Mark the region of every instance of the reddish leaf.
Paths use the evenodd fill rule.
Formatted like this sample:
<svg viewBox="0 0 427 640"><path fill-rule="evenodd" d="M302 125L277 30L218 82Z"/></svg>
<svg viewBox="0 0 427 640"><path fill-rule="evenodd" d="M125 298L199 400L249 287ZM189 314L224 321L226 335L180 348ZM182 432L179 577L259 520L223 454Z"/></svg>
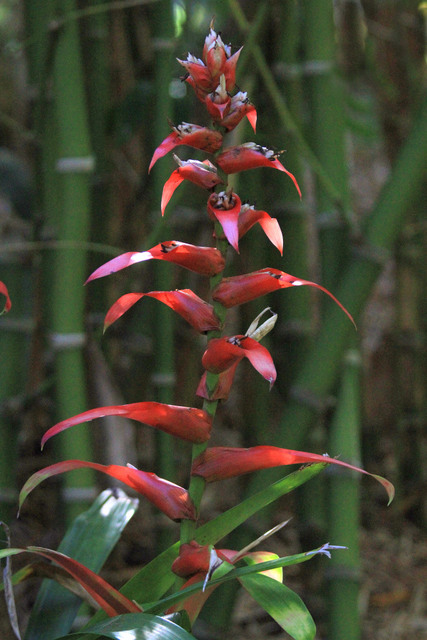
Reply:
<svg viewBox="0 0 427 640"><path fill-rule="evenodd" d="M176 188L180 185L183 180L188 180L201 187L207 189L211 189L222 182L221 178L218 176L216 168L208 159L201 162L193 160L182 161L174 155L175 160L180 164L179 168L174 171L164 185L161 202L161 211L163 216L166 207Z"/></svg>
<svg viewBox="0 0 427 640"><path fill-rule="evenodd" d="M248 358L254 368L270 383L270 387L274 384L277 374L269 351L255 340L247 336L238 335L231 337L214 338L210 340L207 348L202 358L202 364L206 370L217 374L225 371L240 361L244 357Z"/></svg>
<svg viewBox="0 0 427 640"><path fill-rule="evenodd" d="M271 218L267 212L259 210L255 210L253 206L244 203L241 208L238 221L239 238L243 237L256 223L259 223L266 235L272 243L279 251L283 256L283 236L278 222L276 218Z"/></svg>
<svg viewBox="0 0 427 640"><path fill-rule="evenodd" d="M258 446L250 448L240 448L214 447L203 452L193 463L192 474L203 477L208 483L271 467L310 463L328 463L341 466L374 477L383 485L387 492L390 504L394 496L394 487L388 480L342 461L328 456L280 448L272 446Z"/></svg>
<svg viewBox="0 0 427 640"><path fill-rule="evenodd" d="M145 293L132 293L121 296L112 306L107 313L104 324L104 331L119 318L130 308L143 297L146 296L156 299L168 306L182 317L198 332L203 333L212 330L218 330L220 326L219 320L215 314L212 306L200 298L191 289L182 289L184 290L166 291L157 291Z"/></svg>
<svg viewBox="0 0 427 640"><path fill-rule="evenodd" d="M292 180L301 198L301 192L295 177L281 164L275 152L269 149L252 142L236 146L225 149L216 159L219 166L226 174L230 174L260 167L268 167L275 168L287 174Z"/></svg>
<svg viewBox="0 0 427 640"><path fill-rule="evenodd" d="M11 307L12 306L10 297L6 286L1 280L0 283L0 295L1 293L4 297L5 295L6 301L4 307L0 312L0 316L1 315L10 311Z"/></svg>
<svg viewBox="0 0 427 640"><path fill-rule="evenodd" d="M260 270L246 274L223 279L213 291L213 299L228 308L245 303L277 290L294 286L308 285L316 288L322 291L332 298L336 303L346 314L355 326L354 320L350 314L336 298L325 288L313 282L300 279L274 268L265 268Z"/></svg>
<svg viewBox="0 0 427 640"><path fill-rule="evenodd" d="M174 263L196 273L210 277L219 273L224 269L225 261L220 251L216 248L210 247L197 246L173 240L160 243L149 250L142 252L128 252L114 258L98 268L90 275L85 284L95 279L109 275L139 262L154 259L158 259Z"/></svg>
<svg viewBox="0 0 427 640"><path fill-rule="evenodd" d="M106 474L117 479L144 496L153 504L173 520L192 519L196 517L194 506L186 490L179 486L159 477L155 473L141 471L131 466L105 465L79 460L67 460L47 467L33 474L26 482L21 490L19 498L19 508L21 509L23 503L30 492L44 480L53 476L69 471L82 468L89 468Z"/></svg>
<svg viewBox="0 0 427 640"><path fill-rule="evenodd" d="M127 598L102 578L79 562L59 552L39 547L27 547L24 551L37 554L55 562L74 578L90 595L106 613L110 617L128 613L137 613L142 611L141 607Z"/></svg>
<svg viewBox="0 0 427 640"><path fill-rule="evenodd" d="M221 225L225 236L232 247L239 253L238 241L239 237L238 223L241 206L241 201L238 195L233 192L227 193L223 191L219 193L214 193L209 197L207 205L209 215L212 219L216 219Z"/></svg>
<svg viewBox="0 0 427 640"><path fill-rule="evenodd" d="M220 149L222 142L222 133L208 128L184 122L173 128L172 133L167 136L154 152L148 171L149 173L157 160L165 155L177 146L182 145L187 145L194 148L199 149L208 153L213 153Z"/></svg>
<svg viewBox="0 0 427 640"><path fill-rule="evenodd" d="M207 385L207 372L205 371L202 376L197 389L196 394L200 397L210 400L217 400L221 399L223 400L227 399L233 382L236 369L240 360L238 360L228 369L218 374L218 379L214 389L210 391Z"/></svg>
<svg viewBox="0 0 427 640"><path fill-rule="evenodd" d="M178 406L156 402L140 402L136 403L102 407L89 410L58 423L49 429L44 435L41 442L42 448L50 438L73 426L107 416L119 416L134 420L141 423L146 424L180 438L195 443L201 443L209 440L212 419L204 410L190 407Z"/></svg>

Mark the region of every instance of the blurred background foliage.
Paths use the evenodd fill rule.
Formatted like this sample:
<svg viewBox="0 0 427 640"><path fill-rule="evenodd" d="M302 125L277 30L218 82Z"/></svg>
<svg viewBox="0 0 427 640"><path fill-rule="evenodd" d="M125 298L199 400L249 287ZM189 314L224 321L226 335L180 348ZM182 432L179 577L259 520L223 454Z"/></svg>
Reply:
<svg viewBox="0 0 427 640"><path fill-rule="evenodd" d="M203 279L168 265L146 263L84 287L83 282L94 268L123 251L148 249L162 240L175 239L202 245L211 244L211 226L204 211L206 195L190 184L181 186L161 220L159 194L174 165L172 158L163 158L148 176L147 169L154 149L169 132L168 121L207 124L201 107L186 83L175 57L199 56L212 17L225 42L244 47L237 72L237 85L248 92L259 113L256 136L245 123L230 135L230 145L249 140L284 151L282 162L297 176L304 195L300 203L290 182L263 170L234 178L239 196L278 218L284 234L284 255L281 259L254 228L232 260L239 273L271 266L327 286L355 316L358 333L328 299L303 288L272 295L267 302L280 316L267 344L278 368L278 382L272 392L242 363L230 399L222 405L212 442L234 446L268 443L337 455L387 476L399 488L391 516L397 531L406 520L425 531L427 525L426 342L427 255L426 202L427 117L425 51L425 14L414 0L116 0L2 0L0 6L0 279L7 284L13 303L12 311L0 321L0 519L10 521L16 509L17 491L29 474L59 457L134 464L186 484L188 449L163 435L157 438L147 429L108 418L98 425L69 431L39 455L40 436L52 423L91 407L146 400L194 405L204 341L155 300L145 299L102 336L103 317L110 304L125 292L189 287L204 295ZM330 610L328 638L361 638L357 604L360 590L359 532L381 519L384 497L363 483L364 509L360 508L358 479L340 472L302 491L294 505L301 544L318 545L326 539L352 548L329 563L327 575L321 562L310 589L323 601L319 611ZM34 538L76 514L98 493L102 479L76 472L60 486L53 482L37 491L23 515ZM145 524L133 551L137 562L177 535L144 506ZM207 511L221 509L274 474L265 474L244 483L232 483L229 494L208 497ZM231 311L226 331L243 334L266 300ZM235 595L218 593L220 614L212 620L219 630L228 627ZM249 526L233 544L241 544L278 520L270 511ZM201 157L195 150L179 148L180 158Z"/></svg>

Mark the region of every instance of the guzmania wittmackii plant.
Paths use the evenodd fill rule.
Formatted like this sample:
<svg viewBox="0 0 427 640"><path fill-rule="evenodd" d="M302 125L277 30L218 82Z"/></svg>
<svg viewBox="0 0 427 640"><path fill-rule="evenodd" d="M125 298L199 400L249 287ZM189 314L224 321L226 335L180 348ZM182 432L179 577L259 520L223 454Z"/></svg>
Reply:
<svg viewBox="0 0 427 640"><path fill-rule="evenodd" d="M328 465L337 465L371 475L383 485L391 502L394 490L387 480L332 457L271 446L254 446L249 448L207 447L219 402L227 400L239 362L246 358L271 387L277 378L272 356L259 341L273 328L276 316L267 309L268 319L262 322L264 312L253 321L247 332L231 336L227 332L227 310L277 290L307 285L322 290L352 318L332 294L319 285L268 266L250 273L224 276L229 251L239 252L239 243L251 227L258 223L271 243L283 254L283 237L278 221L266 212L243 202L230 185L228 175L259 168L275 169L287 175L302 197L296 178L281 164L277 153L253 142L224 147L225 136L246 117L255 132L257 113L246 93L235 88L235 72L241 49L233 53L211 26L200 59L189 54L186 60L179 60L186 73L184 78L208 112L211 127L183 122L173 128L154 153L149 170L166 154L182 144L210 155L204 161L175 159L178 165L164 185L161 206L162 216L176 188L186 180L207 191L207 213L212 223L214 246L198 246L175 240L166 240L143 252L127 252L100 266L86 281L90 282L140 262L154 259L173 263L209 279L211 302L205 301L190 289L126 293L112 305L105 318L106 329L145 296L158 300L180 315L198 332L206 335L207 343L201 361L204 371L195 394L201 399L202 408L173 405L147 401L92 409L56 424L43 435L42 446L51 438L72 427L105 416L122 416L150 426L192 443L191 471L188 489L133 466L107 465L76 459L58 462L40 470L28 479L20 493L19 507L42 481L65 472L83 468L99 471L118 480L143 496L171 519L181 523L180 539L144 567L119 592L92 570L64 553L39 547L5 549L0 554L4 558L24 551L41 555L66 571L91 597L100 609L79 633L79 637L142 638L151 632L162 638L192 638L191 629L208 597L222 583L236 579L290 636L297 640L314 639L316 629L312 617L298 595L283 584L283 567L307 561L320 553L330 557L331 550L344 548L328 543L308 552L285 557L253 549L259 540L241 550L216 548L217 543L259 510L312 478ZM205 485L271 467L295 465L301 465L297 470L263 489L210 521L198 525Z"/></svg>

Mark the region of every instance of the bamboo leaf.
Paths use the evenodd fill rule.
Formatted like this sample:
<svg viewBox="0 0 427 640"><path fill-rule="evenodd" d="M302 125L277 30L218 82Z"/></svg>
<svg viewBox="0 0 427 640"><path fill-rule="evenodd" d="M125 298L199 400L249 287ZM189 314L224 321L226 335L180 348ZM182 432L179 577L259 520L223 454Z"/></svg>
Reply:
<svg viewBox="0 0 427 640"><path fill-rule="evenodd" d="M259 574L245 576L239 579L241 583L248 592L264 609L290 636L296 640L311 640L315 637L316 629L314 622L307 608L299 596L285 585L265 575Z"/></svg>

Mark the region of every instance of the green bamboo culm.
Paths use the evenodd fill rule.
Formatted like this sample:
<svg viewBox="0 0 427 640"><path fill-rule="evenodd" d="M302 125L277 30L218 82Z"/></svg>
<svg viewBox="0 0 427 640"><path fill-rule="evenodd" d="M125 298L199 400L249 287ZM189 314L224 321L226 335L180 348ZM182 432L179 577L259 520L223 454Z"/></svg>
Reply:
<svg viewBox="0 0 427 640"><path fill-rule="evenodd" d="M360 564L359 551L360 476L356 472L348 471L338 473L330 467L325 472L328 482L327 505L328 539L336 541L348 548L342 555L334 554L327 566L326 573L328 585L329 639L334 640L361 640L361 624L359 610ZM336 408L330 427L328 446L330 451L339 452L341 459L361 467L360 452L361 414L361 395L360 373L362 361L360 351L357 346L357 338L353 339L354 346L345 354L343 370Z"/></svg>
<svg viewBox="0 0 427 640"><path fill-rule="evenodd" d="M58 153L55 167L61 196L51 220L58 239L86 242L89 238L89 228L91 201L91 180L94 167L94 160L91 149L78 26L77 22L65 20L58 32L53 64L53 83L55 118L57 126ZM52 293L51 343L55 354L55 378L57 419L64 419L87 409L83 350L85 342L85 291L83 284L87 276L86 251L82 248L57 250L51 265L53 272ZM89 501L93 494L93 473L83 471L65 479L65 498L67 518L71 521ZM60 443L65 458L92 458L89 431L84 427L73 433L64 433ZM77 8L74 0L59 0L56 6L58 16L65 18Z"/></svg>
<svg viewBox="0 0 427 640"><path fill-rule="evenodd" d="M341 207L338 207L320 180L315 175L315 215L319 252L319 281L331 291L335 291L343 267L348 259L348 226L345 215L348 210L349 195L345 138L343 82L338 75L335 40L336 32L333 7L329 0L314 2L304 0L301 6L304 59L302 63L308 115L307 124L307 140L340 195ZM323 476L312 490L302 489L300 503L308 529L314 536L324 533L327 521L326 510L327 493ZM325 423L319 419L310 430L308 442L304 442L303 448L320 452L327 450ZM324 308L329 302L325 296L318 296L320 307ZM299 429L297 422L293 428Z"/></svg>

